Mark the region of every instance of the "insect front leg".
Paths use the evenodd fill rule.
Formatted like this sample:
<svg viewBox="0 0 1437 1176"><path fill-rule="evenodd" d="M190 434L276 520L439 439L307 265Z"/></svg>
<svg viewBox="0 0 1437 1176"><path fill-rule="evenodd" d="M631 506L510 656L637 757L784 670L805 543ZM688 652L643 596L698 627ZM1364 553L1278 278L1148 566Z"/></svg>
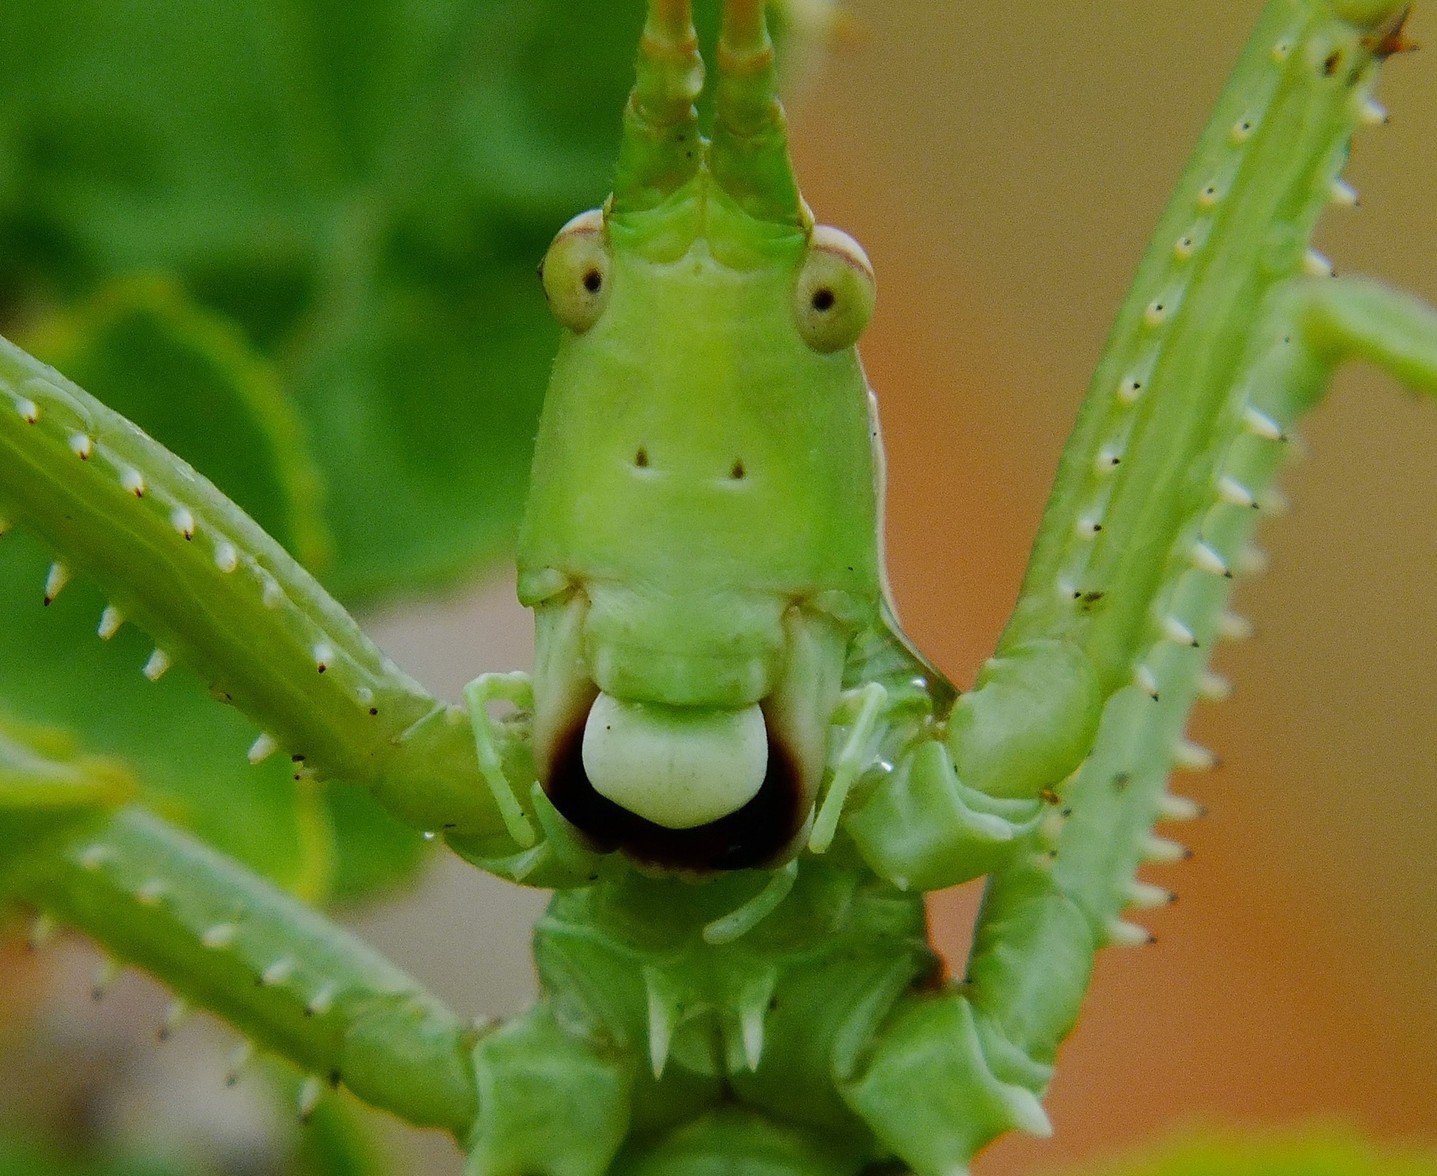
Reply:
<svg viewBox="0 0 1437 1176"><path fill-rule="evenodd" d="M598 858L575 830L559 813L534 777L531 734L535 687L529 673L516 672L485 674L467 684L463 693L473 731L479 772L504 823L505 833L480 839L450 838L452 847L474 863L496 875L527 884L555 888L593 881ZM515 715L503 723L489 711L493 703L507 703L515 708ZM528 780L528 789L516 790L516 781Z"/></svg>
<svg viewBox="0 0 1437 1176"><path fill-rule="evenodd" d="M1366 358L1417 392L1437 393L1437 313L1376 284L1330 277L1321 258L1304 251L1313 224L1341 169L1352 128L1366 116L1371 74L1402 33L1402 7L1311 4L1270 6L1159 229L1070 441L1000 657L1044 641L1076 641L1097 672L1102 711L1088 756L1061 786L1062 814L994 869L964 982L902 999L855 1068L840 1075L845 1097L882 1140L923 1176L952 1176L990 1139L1012 1127L1043 1133L1048 1128L1039 1103L1058 1045L1071 1027L1098 946L1150 942L1121 912L1163 901L1163 891L1134 877L1138 865L1181 857L1182 848L1151 836L1153 822L1191 808L1164 794L1168 774L1193 752L1182 736L1188 711L1203 691L1207 653L1227 628L1224 610L1248 540L1270 497L1296 418L1320 400L1337 365L1350 358ZM933 1119L914 1116L919 1101L943 1108Z"/></svg>
<svg viewBox="0 0 1437 1176"><path fill-rule="evenodd" d="M1036 859L1000 874L989 889L968 975L963 983L904 997L889 1015L859 1072L840 1075L840 1091L882 1142L922 1176L955 1176L967 1172L968 1161L987 1142L1013 1128L1044 1137L1053 1130L1039 1099L1052 1075L1056 1047L1072 1027L1088 984L1095 944L1088 920ZM1040 984L1028 965L1043 960Z"/></svg>
<svg viewBox="0 0 1437 1176"><path fill-rule="evenodd" d="M496 723L488 708L492 702L509 702L518 708L533 711L533 680L523 671L510 673L487 673L470 682L464 689L463 693L474 733L480 773L513 840L522 848L530 848L536 840L533 826L525 814L511 782L505 773L498 741L501 736Z"/></svg>
<svg viewBox="0 0 1437 1176"><path fill-rule="evenodd" d="M548 1003L542 1003L484 1038L473 1051L481 1110L468 1145L467 1176L599 1176L608 1171L629 1130L631 1090L635 1077L633 1058L628 1053L591 1042L561 1025Z"/></svg>
<svg viewBox="0 0 1437 1176"><path fill-rule="evenodd" d="M1041 795L1067 777L1088 753L1102 708L1097 673L1082 649L1064 639L1036 639L988 661L974 690L958 698L946 722L901 750L892 778L870 788L846 815L845 826L872 869L904 888L940 889L992 871L1039 822L1043 806Z"/></svg>

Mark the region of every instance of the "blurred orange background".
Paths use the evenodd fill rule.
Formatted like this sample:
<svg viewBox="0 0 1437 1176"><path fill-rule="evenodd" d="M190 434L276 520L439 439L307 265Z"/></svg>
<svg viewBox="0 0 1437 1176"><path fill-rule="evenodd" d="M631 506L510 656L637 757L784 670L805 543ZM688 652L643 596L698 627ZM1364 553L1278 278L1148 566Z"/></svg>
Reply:
<svg viewBox="0 0 1437 1176"><path fill-rule="evenodd" d="M1351 372L1301 433L1311 454L1283 479L1294 509L1262 534L1273 566L1238 588L1237 605L1255 624L1254 640L1218 649L1214 664L1235 682L1235 700L1197 713L1192 734L1222 756L1219 771L1174 782L1211 810L1198 824L1168 828L1196 849L1193 862L1146 872L1182 895L1178 905L1144 920L1161 938L1154 949L1103 953L1081 1027L1063 1053L1049 1105L1058 1133L1052 1142L1006 1141L976 1166L986 1176L1053 1169L1194 1122L1269 1124L1325 1116L1351 1121L1382 1137L1437 1144L1437 655L1437 413L1368 372ZM962 683L990 651L1011 604L1065 433L1152 224L1260 7L1258 3L967 4L855 0L857 42L834 58L795 112L799 175L817 215L851 230L868 246L880 276L880 308L863 354L882 404L890 467L889 560L905 627ZM1437 301L1437 48L1390 61L1378 88L1392 125L1360 133L1349 172L1363 207L1330 212L1317 241L1339 269L1372 273ZM937 899L944 946L961 956L973 906L972 895ZM1418 7L1409 32L1437 47L1437 9Z"/></svg>

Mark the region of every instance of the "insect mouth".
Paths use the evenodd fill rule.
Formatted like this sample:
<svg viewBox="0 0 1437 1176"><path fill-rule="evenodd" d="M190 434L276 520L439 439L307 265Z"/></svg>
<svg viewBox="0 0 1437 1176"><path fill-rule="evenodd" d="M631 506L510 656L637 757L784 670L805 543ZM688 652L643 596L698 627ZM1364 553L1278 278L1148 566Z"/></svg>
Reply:
<svg viewBox="0 0 1437 1176"><path fill-rule="evenodd" d="M772 863L793 840L806 820L797 759L756 705L747 712L722 712L717 722L762 728L743 732L744 740L757 739L759 757L746 763L719 764L715 770L730 769L740 774L761 772L756 788L741 779L733 786L737 806L717 817L681 827L660 823L611 798L617 792L607 777L612 769L596 761L590 727L610 721L613 700L603 693L558 736L544 789L557 810L592 841L601 852L620 851L643 864L688 872L711 872L752 868ZM640 805L652 814L662 810L662 801ZM596 787L590 768L604 780L604 791ZM634 795L645 782L637 780Z"/></svg>

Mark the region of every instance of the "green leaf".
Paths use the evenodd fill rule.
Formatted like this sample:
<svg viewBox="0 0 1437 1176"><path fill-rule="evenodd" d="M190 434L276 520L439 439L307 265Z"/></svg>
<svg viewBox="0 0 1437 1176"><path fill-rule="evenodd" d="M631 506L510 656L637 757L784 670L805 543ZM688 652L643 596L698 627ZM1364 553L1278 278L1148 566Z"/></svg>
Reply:
<svg viewBox="0 0 1437 1176"><path fill-rule="evenodd" d="M325 506L338 546L329 583L350 598L433 582L477 567L509 546L521 506L530 441L555 336L532 271L558 223L604 196L641 8L604 2L384 0L211 4L200 0L51 0L42 6L7 4L0 69L0 289L15 314L79 298L116 275L163 271L233 322L276 367L284 393L302 412L313 460L332 484Z"/></svg>

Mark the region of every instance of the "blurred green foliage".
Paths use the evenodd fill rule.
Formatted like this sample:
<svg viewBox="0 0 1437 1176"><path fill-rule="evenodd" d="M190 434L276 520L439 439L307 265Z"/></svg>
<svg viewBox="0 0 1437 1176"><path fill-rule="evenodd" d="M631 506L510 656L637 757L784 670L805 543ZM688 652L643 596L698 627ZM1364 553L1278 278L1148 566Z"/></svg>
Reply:
<svg viewBox="0 0 1437 1176"><path fill-rule="evenodd" d="M150 432L221 487L351 606L425 589L480 571L507 552L520 514L540 401L557 336L534 271L557 227L606 195L643 10L637 0L28 0L0 0L0 328ZM53 729L54 738L11 724L42 755L51 742L114 761L147 805L312 902L362 897L402 881L424 858L424 842L351 788L300 783L282 756L251 768L244 754L256 731L179 668L154 685L139 675L150 646L128 627L103 646L94 634L104 600L82 576L51 604L41 602L50 555L20 533L6 539L0 564L0 715ZM91 1166L19 1144L0 1149L0 1172L160 1173L171 1169L139 1161ZM303 1146L326 1152L302 1171L357 1171L317 1122ZM33 823L12 812L6 829L24 837ZM700 12L711 37L716 3Z"/></svg>
<svg viewBox="0 0 1437 1176"><path fill-rule="evenodd" d="M0 45L0 326L153 434L221 486L349 603L416 590L480 569L507 550L522 504L532 434L556 335L533 271L557 225L605 195L642 10L607 0L242 0L50 0L40 5L3 0ZM134 771L150 805L308 898L352 897L405 876L422 856L422 842L349 789L296 788L287 763L246 764L253 727L210 701L181 671L152 686L136 672L149 652L140 634L124 631L105 649L92 636L103 600L83 582L43 609L46 553L19 538L0 565L0 705L24 718L75 730L88 751L117 757Z"/></svg>
<svg viewBox="0 0 1437 1176"><path fill-rule="evenodd" d="M640 17L639 7L605 0L243 0L219 5L198 0L6 0L0 14L0 288L6 324L26 336L50 314L84 302L119 277L164 273L202 309L223 318L268 365L325 489L321 516L334 544L323 578L349 601L407 589L474 569L505 548L521 505L530 437L555 339L532 271L559 223L605 196ZM166 391L176 417L208 415L207 388L177 380ZM218 425L181 452L204 471L232 438ZM90 389L108 401L114 388L101 382Z"/></svg>

